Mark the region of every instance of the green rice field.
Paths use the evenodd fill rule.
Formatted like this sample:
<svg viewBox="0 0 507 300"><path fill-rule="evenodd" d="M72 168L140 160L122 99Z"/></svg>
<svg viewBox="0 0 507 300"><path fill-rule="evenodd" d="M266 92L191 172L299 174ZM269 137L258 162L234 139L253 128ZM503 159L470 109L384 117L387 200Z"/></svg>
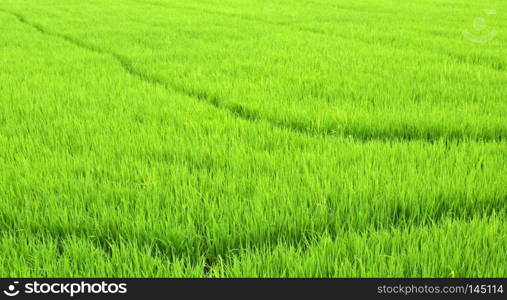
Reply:
<svg viewBox="0 0 507 300"><path fill-rule="evenodd" d="M507 1L497 0L1 0L0 9L0 277L507 277Z"/></svg>

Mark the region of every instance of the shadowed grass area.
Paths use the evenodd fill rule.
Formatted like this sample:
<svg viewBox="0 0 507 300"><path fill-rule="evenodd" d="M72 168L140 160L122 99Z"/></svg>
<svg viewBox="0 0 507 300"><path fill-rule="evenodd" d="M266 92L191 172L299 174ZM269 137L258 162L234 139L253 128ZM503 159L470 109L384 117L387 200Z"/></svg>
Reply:
<svg viewBox="0 0 507 300"><path fill-rule="evenodd" d="M113 274L120 277L330 277L347 277L351 274L362 277L381 277L387 275L395 277L503 277L506 271L504 259L496 253L505 253L507 238L505 222L497 217L479 218L466 222L448 220L440 224L414 228L381 230L359 233L344 231L334 237L326 233L296 244L287 238L275 244L253 248L233 249L225 256L210 260L202 256L169 258L155 243L140 245L126 239L105 245L96 242L93 237L81 238L73 236L57 238L50 235L36 236L24 233L2 236L0 250L4 254L0 260L1 276L28 276L33 277L56 276L71 276L92 277L98 274Z"/></svg>

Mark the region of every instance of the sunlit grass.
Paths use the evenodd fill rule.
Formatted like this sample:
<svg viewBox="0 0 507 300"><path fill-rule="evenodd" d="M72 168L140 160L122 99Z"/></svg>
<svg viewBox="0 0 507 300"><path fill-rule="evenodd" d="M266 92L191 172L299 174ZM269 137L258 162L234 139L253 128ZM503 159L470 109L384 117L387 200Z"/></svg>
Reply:
<svg viewBox="0 0 507 300"><path fill-rule="evenodd" d="M507 4L492 0L480 5L463 0L395 1L213 1L125 0L103 1L8 1L0 3L0 200L0 276L251 277L406 276L505 276L507 175L507 111L505 38L500 35L484 45L463 38L461 33L487 5L500 11ZM492 16L489 25L499 31L507 29L506 22Z"/></svg>

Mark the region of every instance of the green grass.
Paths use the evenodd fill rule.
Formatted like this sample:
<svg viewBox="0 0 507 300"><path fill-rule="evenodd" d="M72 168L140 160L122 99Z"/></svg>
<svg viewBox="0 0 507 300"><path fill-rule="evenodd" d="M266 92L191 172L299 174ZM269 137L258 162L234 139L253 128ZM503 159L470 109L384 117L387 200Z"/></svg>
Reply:
<svg viewBox="0 0 507 300"><path fill-rule="evenodd" d="M476 2L463 0L289 1L88 0L84 1L41 0L4 0L0 4L0 276L147 277L455 277L507 276L507 68L505 2L498 0ZM463 29L473 30L473 21L483 16L498 34L489 43L474 43L462 35ZM497 10L497 15L484 15L485 8Z"/></svg>

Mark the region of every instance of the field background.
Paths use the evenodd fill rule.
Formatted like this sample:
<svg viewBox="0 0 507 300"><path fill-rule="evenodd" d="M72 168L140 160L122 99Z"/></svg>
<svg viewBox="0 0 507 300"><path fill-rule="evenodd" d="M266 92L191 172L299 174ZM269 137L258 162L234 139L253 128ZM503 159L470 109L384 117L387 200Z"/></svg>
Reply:
<svg viewBox="0 0 507 300"><path fill-rule="evenodd" d="M399 276L460 277L507 276L507 2L498 0L219 0L1 0L0 13L0 276L94 277L99 276L144 277L336 277Z"/></svg>

